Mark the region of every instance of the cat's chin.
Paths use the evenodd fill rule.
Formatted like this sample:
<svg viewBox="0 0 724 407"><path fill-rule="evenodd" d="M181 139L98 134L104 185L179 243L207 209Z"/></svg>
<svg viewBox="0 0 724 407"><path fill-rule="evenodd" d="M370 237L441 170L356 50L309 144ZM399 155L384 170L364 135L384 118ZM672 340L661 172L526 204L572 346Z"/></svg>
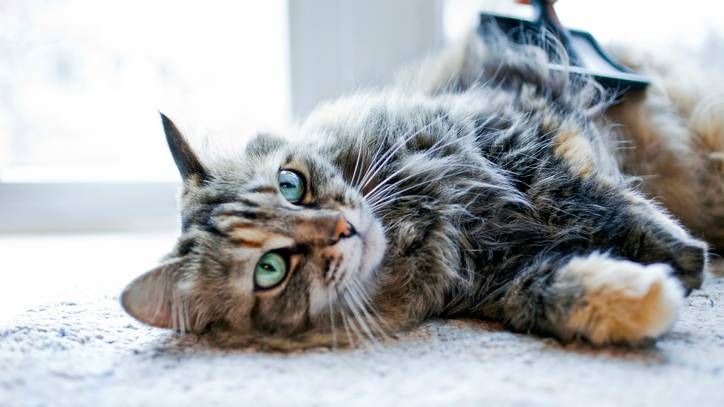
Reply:
<svg viewBox="0 0 724 407"><path fill-rule="evenodd" d="M382 225L371 213L363 213L343 210L345 217L352 220L359 234L349 239L345 239L334 246L343 252L344 263L338 268L339 275L333 278L331 282L324 282L320 279L312 282L310 289L310 313L314 316L327 311L330 306L343 299L345 293L351 290L356 291L362 289L367 296L371 297L375 288L376 272L383 258L387 244Z"/></svg>

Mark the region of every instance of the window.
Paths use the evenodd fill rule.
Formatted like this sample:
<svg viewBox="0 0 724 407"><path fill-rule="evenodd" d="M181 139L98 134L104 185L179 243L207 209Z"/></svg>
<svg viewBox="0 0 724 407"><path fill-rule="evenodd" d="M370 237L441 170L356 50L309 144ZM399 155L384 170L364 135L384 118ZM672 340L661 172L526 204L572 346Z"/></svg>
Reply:
<svg viewBox="0 0 724 407"><path fill-rule="evenodd" d="M0 228L0 232L96 231L143 228L175 227L174 193L179 178L166 148L157 111L168 113L198 148L211 138L210 146L238 142L259 129L280 129L303 116L321 101L361 88L388 83L398 68L464 34L476 24L479 10L530 17L532 8L514 4L513 0L330 0L208 1L180 2L171 0L107 2L88 0L7 0L0 2ZM723 6L718 2L691 0L687 2L633 2L621 0L594 3L565 0L556 5L564 23L591 31L602 43L630 41L651 48L680 43L691 46L710 35L724 36L724 27L719 22Z"/></svg>
<svg viewBox="0 0 724 407"><path fill-rule="evenodd" d="M0 3L0 108L0 175L3 181L135 181L176 180L176 175L167 154L157 111L162 109L191 130L190 134L197 136L211 132L243 134L253 129L284 125L288 122L287 14L285 1L243 2L191 2L131 0L119 2L85 0L39 1L11 0ZM214 126L194 128L197 123Z"/></svg>

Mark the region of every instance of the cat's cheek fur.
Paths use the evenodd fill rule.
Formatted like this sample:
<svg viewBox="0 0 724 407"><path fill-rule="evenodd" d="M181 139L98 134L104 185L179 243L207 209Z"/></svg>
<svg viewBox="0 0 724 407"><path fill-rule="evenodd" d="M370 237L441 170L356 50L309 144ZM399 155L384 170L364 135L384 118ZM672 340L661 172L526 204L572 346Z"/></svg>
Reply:
<svg viewBox="0 0 724 407"><path fill-rule="evenodd" d="M581 287L583 294L571 308L563 324L566 335L584 337L594 344L601 345L613 343L635 344L644 340L658 337L672 327L682 305L684 293L680 283L671 276L671 268L664 264L643 265L629 261L613 259L603 254L593 254L587 257L578 257L571 260L558 274L558 284Z"/></svg>
<svg viewBox="0 0 724 407"><path fill-rule="evenodd" d="M324 311L329 309L331 303L336 302L336 294L320 279L312 279L309 285L309 312L312 317L320 316Z"/></svg>
<svg viewBox="0 0 724 407"><path fill-rule="evenodd" d="M365 272L365 278L362 282L366 285L371 278L373 273L379 266L382 261L386 250L387 244L386 238L381 224L377 219L372 219L369 226L364 240L364 244L362 249L360 269Z"/></svg>

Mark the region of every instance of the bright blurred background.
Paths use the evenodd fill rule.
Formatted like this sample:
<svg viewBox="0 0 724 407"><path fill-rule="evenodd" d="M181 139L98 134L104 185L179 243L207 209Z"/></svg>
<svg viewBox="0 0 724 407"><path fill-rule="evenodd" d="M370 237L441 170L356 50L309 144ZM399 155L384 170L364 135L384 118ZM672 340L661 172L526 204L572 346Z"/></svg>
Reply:
<svg viewBox="0 0 724 407"><path fill-rule="evenodd" d="M128 0L121 2L90 0L0 0L0 271L5 282L0 285L0 320L39 302L116 292L126 281L154 263L172 244L177 225L174 198L178 178L163 139L158 116L159 109L172 116L197 146L221 144L221 138L241 141L257 129L282 129L305 115L316 103L360 88L385 84L399 67L465 35L476 23L479 10L527 17L531 8L506 0L322 0L210 1ZM555 5L564 24L592 32L602 43L627 43L662 52L673 45L696 47L724 34L724 3L704 0L672 1L564 0Z"/></svg>

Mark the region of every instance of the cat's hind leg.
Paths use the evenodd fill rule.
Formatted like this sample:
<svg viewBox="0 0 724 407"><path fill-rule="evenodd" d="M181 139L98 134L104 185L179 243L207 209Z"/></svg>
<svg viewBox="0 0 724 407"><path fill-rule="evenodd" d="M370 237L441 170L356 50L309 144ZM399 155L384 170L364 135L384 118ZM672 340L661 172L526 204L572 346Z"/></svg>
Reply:
<svg viewBox="0 0 724 407"><path fill-rule="evenodd" d="M552 334L564 340L584 338L595 344L623 343L634 344L650 338L656 338L668 330L675 321L683 301L684 291L679 281L671 275L671 267L662 263L645 265L599 253L593 253L586 256L568 256L541 258L522 271L517 278L510 283L503 298L501 311L506 322L517 330Z"/></svg>

